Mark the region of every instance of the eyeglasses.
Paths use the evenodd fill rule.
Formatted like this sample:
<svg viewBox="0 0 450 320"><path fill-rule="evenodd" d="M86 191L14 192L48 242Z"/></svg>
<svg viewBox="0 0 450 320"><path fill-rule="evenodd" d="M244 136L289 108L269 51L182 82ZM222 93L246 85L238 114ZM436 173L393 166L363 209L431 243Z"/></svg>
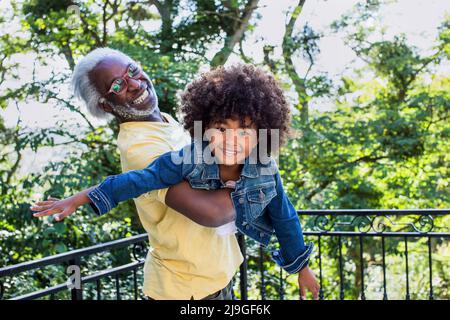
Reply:
<svg viewBox="0 0 450 320"><path fill-rule="evenodd" d="M142 74L142 69L135 64L134 65L133 63L128 66L127 71L121 78L118 78L113 81L109 90L104 96L108 95L109 93L120 94L124 92L128 87L128 83L127 79L134 79L136 80L140 78Z"/></svg>

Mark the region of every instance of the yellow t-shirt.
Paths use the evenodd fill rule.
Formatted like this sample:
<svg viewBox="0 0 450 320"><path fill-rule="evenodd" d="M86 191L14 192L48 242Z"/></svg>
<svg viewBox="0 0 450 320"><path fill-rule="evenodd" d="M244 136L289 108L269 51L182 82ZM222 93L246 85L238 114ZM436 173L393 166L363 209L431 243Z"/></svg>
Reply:
<svg viewBox="0 0 450 320"><path fill-rule="evenodd" d="M234 234L223 236L218 235L215 228L204 227L196 223L174 210L166 206L164 202L167 189L163 189L148 193L134 199L141 223L149 236L150 249L147 255L144 267L144 281L143 290L144 294L156 299L201 299L225 287L232 278L243 260L241 252ZM131 170L144 168L163 153L173 150L178 150L190 142L190 138L177 121L167 114L162 113L168 122L128 122L120 124L120 131L118 137L118 144L123 172Z"/></svg>

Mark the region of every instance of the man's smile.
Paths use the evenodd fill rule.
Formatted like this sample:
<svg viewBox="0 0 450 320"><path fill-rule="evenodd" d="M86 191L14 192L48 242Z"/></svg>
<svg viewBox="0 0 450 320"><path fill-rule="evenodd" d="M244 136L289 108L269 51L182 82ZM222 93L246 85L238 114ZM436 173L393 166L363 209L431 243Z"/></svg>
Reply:
<svg viewBox="0 0 450 320"><path fill-rule="evenodd" d="M149 93L146 87L143 92L134 100L132 102L133 105L138 105L144 102L147 97L149 96Z"/></svg>
<svg viewBox="0 0 450 320"><path fill-rule="evenodd" d="M142 107L146 106L149 104L153 105L154 96L152 91L151 88L147 82L145 82L144 88L142 92L141 92L135 97L131 100L130 105L138 109L142 109Z"/></svg>

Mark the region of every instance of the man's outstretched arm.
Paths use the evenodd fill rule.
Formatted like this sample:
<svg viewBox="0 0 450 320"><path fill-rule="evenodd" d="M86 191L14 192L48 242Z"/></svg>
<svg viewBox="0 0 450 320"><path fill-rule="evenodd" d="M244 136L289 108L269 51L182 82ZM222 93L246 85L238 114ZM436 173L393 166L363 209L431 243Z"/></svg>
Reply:
<svg viewBox="0 0 450 320"><path fill-rule="evenodd" d="M211 227L217 227L232 221L235 219L235 213L230 194L232 190L227 188L215 190L203 190L191 188L187 181L184 181L170 187L167 192L165 198L165 204L175 210L197 223L204 226Z"/></svg>

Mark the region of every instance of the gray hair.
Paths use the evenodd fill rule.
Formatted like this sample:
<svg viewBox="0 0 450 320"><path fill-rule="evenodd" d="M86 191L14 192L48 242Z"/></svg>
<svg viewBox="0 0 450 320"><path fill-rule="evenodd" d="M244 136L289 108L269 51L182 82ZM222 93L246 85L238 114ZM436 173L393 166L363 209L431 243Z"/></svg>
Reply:
<svg viewBox="0 0 450 320"><path fill-rule="evenodd" d="M99 63L107 57L115 57L129 61L133 61L130 57L120 51L109 48L97 48L88 54L78 62L73 72L71 83L72 88L75 96L84 101L89 112L95 117L102 119L111 119L112 115L106 112L98 106L99 100L101 99L101 95L97 89L89 78L89 72L93 70Z"/></svg>

